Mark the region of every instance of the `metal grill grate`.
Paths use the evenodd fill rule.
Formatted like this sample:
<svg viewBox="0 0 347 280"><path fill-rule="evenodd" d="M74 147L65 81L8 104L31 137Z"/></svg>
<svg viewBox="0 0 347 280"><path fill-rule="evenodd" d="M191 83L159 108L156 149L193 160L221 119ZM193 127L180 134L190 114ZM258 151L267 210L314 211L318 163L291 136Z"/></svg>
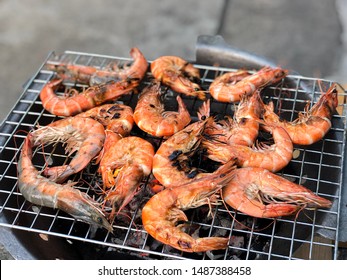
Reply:
<svg viewBox="0 0 347 280"><path fill-rule="evenodd" d="M0 135L0 200L1 226L32 232L41 236L50 235L61 237L71 241L81 241L90 246L103 248L108 252L122 252L139 258L162 259L278 259L314 259L314 251L328 248L332 259L336 259L337 251L338 229L345 145L346 113L343 104L339 106L340 114L335 114L332 121L333 127L322 141L307 147L295 146L295 156L288 166L279 173L288 179L305 186L320 195L334 201L333 208L299 212L297 217L292 216L276 219L255 219L221 205L214 208L213 218L207 218L208 208L204 207L188 212L190 230L199 230L199 235L210 236L216 234L230 237L230 244L226 250L221 251L193 254L180 252L153 240L142 228L140 216L142 206L149 197L146 191L146 182L129 211L114 224L113 235L101 229L94 233L88 225L78 222L64 212L33 205L27 202L17 190L17 161L26 132L39 124L46 125L59 118L44 111L38 95L43 86L54 76L54 72L48 70L47 65L67 61L77 64L97 66L101 68L115 61L126 63L129 59L76 52L65 52L62 56L50 55L36 74L26 85L22 95L1 126ZM273 100L282 117L289 120L295 119L305 106L308 99L317 100L320 95L320 86L317 80L298 76L291 76L278 85L267 88L263 93L264 101ZM46 159L53 158L55 166L67 160L60 146L35 149L34 164L40 171L45 167ZM94 187L100 179L96 171L96 166L92 163L81 175L75 176L74 180L79 180L78 187L92 195L96 196ZM201 70L203 86L206 90L214 77L232 69L195 65ZM233 114L234 106L211 101L211 112L222 114ZM201 106L201 101L193 98L183 97L187 106L195 121L197 108ZM158 148L161 140L147 135L135 128L133 133L145 138ZM134 107L137 100L137 94L130 94L120 100L125 104ZM314 238L322 231L329 232L329 236L335 236L334 241ZM166 96L166 102L174 108L175 93L168 90ZM309 247L306 254L298 256L297 251L303 246ZM85 85L67 83L65 85L81 89ZM151 74L147 72L147 76L140 88L150 81ZM323 81L323 88L330 86L331 82Z"/></svg>

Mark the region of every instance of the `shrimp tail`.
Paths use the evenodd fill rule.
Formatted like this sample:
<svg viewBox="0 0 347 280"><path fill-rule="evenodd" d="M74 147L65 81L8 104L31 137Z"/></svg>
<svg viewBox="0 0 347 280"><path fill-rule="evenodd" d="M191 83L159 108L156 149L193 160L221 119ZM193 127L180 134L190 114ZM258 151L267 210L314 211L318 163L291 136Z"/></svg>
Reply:
<svg viewBox="0 0 347 280"><path fill-rule="evenodd" d="M46 167L43 172L43 174L49 178L51 180L58 183L64 182L70 175L76 173L76 172L71 166L67 165L61 165L63 166Z"/></svg>
<svg viewBox="0 0 347 280"><path fill-rule="evenodd" d="M229 238L219 237L208 237L204 238L200 238L196 239L196 243L193 250L195 252L212 250L210 249L213 248L213 250L221 250L226 248L229 242Z"/></svg>
<svg viewBox="0 0 347 280"><path fill-rule="evenodd" d="M205 100L199 109L197 113L198 118L199 120L203 120L204 116L206 118L210 116L210 99L206 99L208 100Z"/></svg>

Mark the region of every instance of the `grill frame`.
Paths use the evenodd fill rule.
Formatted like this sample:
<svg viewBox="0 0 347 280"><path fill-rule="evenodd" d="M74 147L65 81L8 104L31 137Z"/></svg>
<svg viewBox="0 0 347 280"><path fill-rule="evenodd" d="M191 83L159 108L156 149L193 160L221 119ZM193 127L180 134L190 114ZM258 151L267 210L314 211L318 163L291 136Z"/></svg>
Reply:
<svg viewBox="0 0 347 280"><path fill-rule="evenodd" d="M91 237L92 233L89 226L77 222L71 217L60 211L39 207L30 208L31 204L25 201L21 195L16 189L16 161L19 156L20 146L26 135L17 131L24 130L28 131L37 124L45 125L59 118L45 111L39 98L39 93L42 88L53 76L54 72L47 69L47 65L67 60L77 64L90 65L104 67L111 61L131 62L125 58L78 52L67 51L61 56L57 57L54 52L49 55L37 72L27 83L21 96L1 126L0 135L0 195L1 199L0 218L0 225L16 232L29 232L40 239L56 239L60 243L62 239L65 244L68 239L68 251L77 244L89 244L91 252L104 247L104 256L115 257L113 252L134 258L201 259L211 259L211 253L196 254L192 255L167 252L165 247L160 251L154 251L145 247L149 237L143 229L114 225L116 231L127 231L126 236L130 233L144 234L144 246L140 248L123 244L107 241L110 237L108 233L103 238L97 237ZM229 245L228 252L233 250L240 251L243 259L254 259L254 254L266 259L297 259L295 252L299 246L305 244L309 246L308 259L312 258L313 252L317 247L324 247L332 250L332 260L337 258L340 212L344 171L346 128L346 107L340 104L341 114L333 117L334 126L323 141L322 148L327 143L339 144L341 152L340 164L336 167L331 166L320 159L320 163L293 159L292 164L304 165L311 164L319 169L317 178L322 178L321 167L328 167L340 169L338 182L312 178L308 177L306 181L311 179L318 184L331 184L336 186L335 192L324 194L334 200L333 208L327 210L321 209L314 211L312 223L291 218L281 218L273 222L271 234L258 232L256 228L258 224L252 218L251 229L235 229L235 222L232 218L231 228L222 228L229 231L230 238L235 232L243 235L250 236L248 244L243 248ZM297 82L294 89L284 88L294 93L294 97L277 97L288 104L292 102L296 106L301 99L303 106L308 96L315 102L319 97L318 83L317 79L304 77L297 75L290 75L289 80ZM233 71L237 69L232 68L196 65L203 73L202 78L205 89L212 80L216 73L221 74L227 71ZM268 254L253 248L252 237L261 239L263 237L269 238L270 242ZM314 236L325 231L330 231L334 237L332 243L327 243L314 240ZM281 223L292 229L293 237L278 235L276 226ZM288 253L277 253L273 251L278 242L274 239L290 244ZM297 147L300 153L307 154L312 152L314 158L320 154L320 149ZM313 234L309 234L306 239L297 236L296 230L307 226ZM193 98L184 98L191 110L196 110L201 103ZM70 230L60 229L55 229L57 220L61 223L70 223ZM224 112L232 111L229 105L213 102L217 112L221 106L225 108ZM136 94L122 99L126 103L134 105L136 101ZM230 209L231 213L238 219L248 219L245 215L237 213ZM317 219L317 215L324 216L334 219L333 226L326 222L326 217ZM168 90L166 97L169 102L174 99L175 94ZM33 216L31 225L27 225L23 215ZM193 222L207 228L215 222L211 220L211 224L202 222ZM228 215L220 206L214 210L219 214ZM322 152L323 156L337 157L336 153ZM300 176L292 176L300 181L304 179L302 172ZM152 137L151 140L158 145L161 141ZM324 85L330 85L332 81L322 80ZM270 91L278 91L278 86L269 88ZM53 220L48 227L45 220ZM224 258L230 257L229 253L225 252ZM273 219L261 219L270 223ZM10 206L15 200L19 204ZM17 147L11 142L16 139ZM311 84L311 92L307 92L307 85L309 89ZM86 87L77 83L76 87ZM287 107L286 112L294 111ZM346 99L345 91L342 98ZM74 86L71 82L66 85ZM60 155L53 152L55 157ZM193 114L194 121L197 115ZM297 117L292 114L290 118ZM41 154L37 148L36 153ZM151 77L149 72L146 77ZM36 166L40 169L44 166Z"/></svg>

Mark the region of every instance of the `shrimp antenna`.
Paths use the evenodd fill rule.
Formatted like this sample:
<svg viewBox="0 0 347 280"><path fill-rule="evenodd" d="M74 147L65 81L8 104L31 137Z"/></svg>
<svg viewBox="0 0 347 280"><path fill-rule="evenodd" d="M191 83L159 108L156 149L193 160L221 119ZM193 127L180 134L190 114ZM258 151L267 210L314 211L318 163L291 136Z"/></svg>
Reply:
<svg viewBox="0 0 347 280"><path fill-rule="evenodd" d="M28 131L22 130L18 130L13 134L16 135L20 133L24 133L26 135L30 134L29 133ZM18 146L17 142L15 137L13 137L13 139L14 145L17 150L19 149ZM18 162L18 158L16 157L18 157L18 153L17 153L15 158L16 162ZM18 173L17 176L18 178Z"/></svg>
<svg viewBox="0 0 347 280"><path fill-rule="evenodd" d="M272 225L274 224L276 219L274 218L269 224L262 228L258 229L254 229L250 227L249 227L236 219L235 215L233 215L226 204L224 198L223 199L223 194L221 191L221 195L222 203L224 206L228 214L230 215L234 222L235 222L245 228L252 231L260 232L268 228ZM253 222L255 218L256 219L257 218L253 217Z"/></svg>
<svg viewBox="0 0 347 280"><path fill-rule="evenodd" d="M214 79L218 77L222 71L219 69L220 65L219 63L215 63L212 65L218 69L215 71Z"/></svg>
<svg viewBox="0 0 347 280"><path fill-rule="evenodd" d="M322 80L317 80L317 81L319 88L320 92L326 91L324 90L323 89Z"/></svg>
<svg viewBox="0 0 347 280"><path fill-rule="evenodd" d="M303 211L306 207L305 203L304 205L302 205L298 211L295 216L295 220L297 220L298 217L301 212L303 212L303 213L307 219L311 221L312 223L313 221L312 216L311 218L308 214L307 215L305 211Z"/></svg>

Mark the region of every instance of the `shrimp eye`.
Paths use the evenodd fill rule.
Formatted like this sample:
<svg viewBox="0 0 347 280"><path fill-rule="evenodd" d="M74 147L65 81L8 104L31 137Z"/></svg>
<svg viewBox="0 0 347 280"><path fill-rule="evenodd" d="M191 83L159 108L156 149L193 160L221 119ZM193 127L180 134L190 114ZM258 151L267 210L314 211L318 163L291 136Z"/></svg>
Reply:
<svg viewBox="0 0 347 280"><path fill-rule="evenodd" d="M197 87L193 89L196 91L200 91L200 88Z"/></svg>
<svg viewBox="0 0 347 280"><path fill-rule="evenodd" d="M103 224L103 219L101 217L97 217L96 222L99 224Z"/></svg>
<svg viewBox="0 0 347 280"><path fill-rule="evenodd" d="M113 119L119 119L121 116L121 114L119 113L115 113L112 118Z"/></svg>
<svg viewBox="0 0 347 280"><path fill-rule="evenodd" d="M204 114L201 118L201 120L206 120L207 118Z"/></svg>
<svg viewBox="0 0 347 280"><path fill-rule="evenodd" d="M241 118L240 122L238 123L243 124L245 124L246 123L248 119L246 118Z"/></svg>

